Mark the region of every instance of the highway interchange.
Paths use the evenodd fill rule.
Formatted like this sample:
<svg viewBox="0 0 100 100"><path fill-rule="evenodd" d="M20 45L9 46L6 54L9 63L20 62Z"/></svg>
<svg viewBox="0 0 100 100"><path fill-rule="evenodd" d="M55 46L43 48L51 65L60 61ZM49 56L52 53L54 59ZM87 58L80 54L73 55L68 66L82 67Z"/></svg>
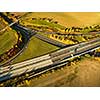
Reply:
<svg viewBox="0 0 100 100"><path fill-rule="evenodd" d="M33 59L22 62L16 64L10 65L3 67L0 68L0 81L1 81L17 76L21 75L25 73L27 73L33 71L35 74L35 72L37 69L41 69L46 67L58 64L62 62L62 63L69 60L70 59L84 54L92 51L95 49L99 48L100 46L100 38L96 38L98 39L95 39L85 43L81 43L73 46L67 47L64 48L59 50L46 55L41 56L36 58L33 58ZM77 51L76 49L77 47Z"/></svg>
<svg viewBox="0 0 100 100"><path fill-rule="evenodd" d="M38 34L35 32L31 30L26 29L28 28L23 27L16 23L14 23L11 27L18 31L22 32L24 35L25 36L26 34L27 43L28 41L29 40L31 35L35 35L34 36L46 42L50 43L54 45L62 47L61 48L61 49L50 53L39 57L28 60L18 63L12 65L8 65L2 66L0 68L0 82L3 81L10 79L14 77L19 76L26 73L32 72L33 74L33 76L40 74L43 72L44 72L50 69L54 69L53 68L62 66L62 65L67 63L67 61L78 56L80 56L87 53L94 51L94 50L99 48L100 46L100 38L96 38L87 42L81 43L67 47L67 45L51 40L43 36ZM36 74L37 70L39 70L38 74L37 72ZM29 34L30 32L32 34L30 35ZM13 22L8 23L10 24Z"/></svg>

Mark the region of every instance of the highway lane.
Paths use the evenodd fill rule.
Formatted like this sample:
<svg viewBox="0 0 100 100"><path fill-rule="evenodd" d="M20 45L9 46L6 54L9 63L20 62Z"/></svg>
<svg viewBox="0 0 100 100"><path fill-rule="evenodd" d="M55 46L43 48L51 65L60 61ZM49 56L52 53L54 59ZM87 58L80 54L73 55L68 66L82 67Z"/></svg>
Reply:
<svg viewBox="0 0 100 100"><path fill-rule="evenodd" d="M50 58L49 54L35 58L31 59L32 60L27 60L22 62L11 65L5 66L0 68L0 74L4 72L8 72L6 71L11 70L19 69L25 66L28 66L28 63L30 65L38 63L42 61L44 61L48 59L50 59Z"/></svg>
<svg viewBox="0 0 100 100"><path fill-rule="evenodd" d="M21 74L29 72L33 70L34 71L38 69L39 69L52 65L56 64L65 60L67 61L68 60L75 57L89 52L93 49L98 48L96 47L100 47L100 41L98 41L99 39L96 40L96 39L93 40L88 42L87 41L85 47L83 43L83 46L80 44L75 53L74 51L75 49L78 45L66 48L65 48L61 50L60 51L60 54L57 56L51 57L49 53L48 57L47 55L41 56L41 60L39 62L39 58L35 58L35 60L33 58L33 62L32 62L32 60L19 63L16 65L17 64L13 65L10 65L14 67L12 68L8 71L7 72L7 69L5 73L5 68L8 68L8 66L1 70L2 71L0 75L0 79L1 81L5 79L5 77L8 77L9 75L10 78L15 76L17 75L21 75ZM91 44L91 42L94 42L92 41L96 41L95 42ZM26 65L22 66L22 64L23 63ZM43 56L47 56L47 58L46 58ZM34 63L32 63L35 61L37 61ZM59 51L59 49L57 52L59 53L58 51ZM66 52L63 51L68 51ZM62 55L61 53L62 51ZM67 50L68 49L70 50Z"/></svg>
<svg viewBox="0 0 100 100"><path fill-rule="evenodd" d="M31 31L31 36L32 36L35 35L33 36L43 41L51 44L62 48L63 47L68 46L70 45L57 41L52 39L42 35L37 33L38 34L34 34L35 31L33 31L35 30ZM38 32L37 30L36 32ZM34 35L32 35L32 34L33 34Z"/></svg>
<svg viewBox="0 0 100 100"><path fill-rule="evenodd" d="M29 77L24 78L27 79L29 79L33 77L41 74L51 70L57 68L58 68L67 64L69 62L65 61L62 61L57 64L52 64L54 65L47 67L49 68L43 69L43 70L38 72L38 71L34 73L30 73Z"/></svg>
<svg viewBox="0 0 100 100"><path fill-rule="evenodd" d="M40 67L40 68L48 66L52 64L53 64L52 60L45 60L47 61L43 61L39 63L31 65L29 65L19 69L9 71L1 74L0 77L0 81L4 80L5 78L9 78L10 76L10 78L21 75L25 73L27 73L33 70L34 73L34 69L35 70Z"/></svg>
<svg viewBox="0 0 100 100"><path fill-rule="evenodd" d="M7 72L9 70L14 70L25 66L29 64L30 65L38 63L42 61L56 57L63 54L63 53L67 53L68 52L72 49L74 49L77 45L78 47L78 44L67 48L61 49L55 52L45 55L44 55L40 57L34 58L30 60L25 61L12 65L5 66L0 68L0 73ZM97 40L97 39L96 38L96 40ZM82 42L82 44L83 44L83 43ZM15 68L15 66L16 66L16 67Z"/></svg>
<svg viewBox="0 0 100 100"><path fill-rule="evenodd" d="M4 19L4 20L8 22L10 27L15 30L18 31L20 31L21 34L23 39L24 45L22 49L14 56L12 58L1 64L0 63L0 67L4 66L8 64L21 54L26 48L29 41L31 37L31 34L33 37L33 34L36 38L41 39L41 40L56 46L62 47L69 46L65 44L54 40L41 35L40 34L36 34L37 31L32 30L34 31L32 31L29 29L20 25L17 23L19 21L17 20L14 22L5 15L2 13L0 13L0 17L1 15Z"/></svg>
<svg viewBox="0 0 100 100"><path fill-rule="evenodd" d="M74 53L73 53L77 47L77 51L79 50L80 53L77 55L83 54L84 51L86 54L87 50L88 50L92 48L93 50L94 48L99 46L99 42L96 41L100 41L100 39L95 39L90 42L84 43L83 43L72 46L68 48L60 49L62 50L58 51L54 54L52 54L52 57L50 53L47 57L48 58L42 57L40 58L43 60L36 60L36 62L33 58L31 61L22 62L17 64L4 67L4 69L1 69L0 73L2 74L0 76L2 80L3 76L5 77L9 77L7 76L12 77L17 75L21 75L22 73L26 73L33 70L34 68L34 70L48 66L63 60L67 58L67 59L71 59L69 58L73 57ZM17 24L15 25L18 25L13 27L17 29L15 30L19 30L23 33L25 33L25 37L27 37L27 35L29 39L29 37L27 33L28 32L27 29L28 28L25 28ZM48 41L47 39L43 37L42 39L46 41ZM42 36L38 35L39 38L42 38L40 37ZM85 45L88 45L86 48ZM87 48L89 47L89 49L85 49ZM95 42L97 43L94 44L94 42ZM76 51L75 55L77 53ZM93 46L92 44L93 43Z"/></svg>
<svg viewBox="0 0 100 100"><path fill-rule="evenodd" d="M95 48L100 46L100 41L98 42L97 42L91 45L91 44L85 46L80 48L77 48L77 51L73 52L73 50L67 53L63 53L62 55L57 56L53 58L52 59L53 62L55 63L59 61L61 61L65 59L70 58L75 56L79 56L79 54L83 53L81 54L91 52L91 50Z"/></svg>
<svg viewBox="0 0 100 100"><path fill-rule="evenodd" d="M64 48L52 53L50 53L50 56L53 57L60 55L64 53L71 52L69 51L74 50L78 48L79 47L83 47L89 44L91 44L95 42L99 42L100 40L100 38L95 38L95 39L88 41L90 42L85 42L74 45L67 48Z"/></svg>
<svg viewBox="0 0 100 100"><path fill-rule="evenodd" d="M25 44L27 44L28 43L31 36L30 35L34 35L36 38L40 39L43 41L50 43L51 44L56 46L59 46L59 47L65 47L70 45L65 44L57 41L46 37L40 34L36 34L37 31L35 31L34 30L32 31L30 29L26 28L18 24L18 23L12 21L12 20L11 20L6 16L5 15L2 15L2 13L0 13L1 16L3 16L4 18L9 23L9 25L17 31L19 30L21 33L23 37L26 37L24 38ZM8 60L6 63L0 65L0 66L3 66L9 62L11 62L12 60L15 59L18 55L20 55L24 50L26 48L26 45L23 47L23 50L22 50L17 54L15 56ZM29 33L30 30L30 33ZM32 33L30 34L30 33Z"/></svg>
<svg viewBox="0 0 100 100"><path fill-rule="evenodd" d="M64 49L60 50L57 51L57 52L53 53L51 57L51 54L50 54L36 58L26 61L16 64L12 65L13 68L11 69L15 69L25 66L29 64L27 63L31 64L35 64L42 61L49 59L55 59L57 60L59 58L59 59L63 59L63 55L68 56L66 55L70 55L74 52L73 51L77 46L78 45L74 46ZM1 70L4 70L9 68L9 66L5 67L2 67ZM89 46L84 46L86 47L81 47L82 51L84 49L85 51L85 48L89 48ZM77 49L78 54L79 52L79 50L81 49ZM98 45L99 43L100 42L95 43ZM91 44L90 46L92 47ZM72 48L72 52L71 50ZM95 45L95 44L94 43L94 45ZM58 52L58 51L59 51L60 52ZM19 66L20 64L20 67ZM14 67L15 66L17 67ZM56 58L57 58L57 59L56 59Z"/></svg>

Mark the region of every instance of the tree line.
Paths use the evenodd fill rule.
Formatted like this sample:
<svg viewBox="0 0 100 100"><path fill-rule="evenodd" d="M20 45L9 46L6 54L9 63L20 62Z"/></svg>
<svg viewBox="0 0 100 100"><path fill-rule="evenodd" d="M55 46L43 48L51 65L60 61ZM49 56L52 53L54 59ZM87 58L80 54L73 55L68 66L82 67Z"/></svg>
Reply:
<svg viewBox="0 0 100 100"><path fill-rule="evenodd" d="M79 32L86 31L86 30L90 32L96 32L100 31L100 25L93 25L91 26L81 27L77 27L73 26L69 28L66 27L65 30L65 32Z"/></svg>

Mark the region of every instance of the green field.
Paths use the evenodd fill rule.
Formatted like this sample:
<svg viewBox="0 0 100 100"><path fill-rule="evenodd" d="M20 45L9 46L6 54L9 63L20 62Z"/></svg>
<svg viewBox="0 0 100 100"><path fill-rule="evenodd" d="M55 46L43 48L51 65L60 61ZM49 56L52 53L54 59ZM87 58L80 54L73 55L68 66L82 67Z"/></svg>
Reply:
<svg viewBox="0 0 100 100"><path fill-rule="evenodd" d="M7 51L8 50L15 44L17 43L17 36L16 31L12 30L8 27L8 29L4 31L1 31L0 34L0 55ZM0 30L1 30L7 26L8 24L8 23L4 21L4 19L0 17Z"/></svg>
<svg viewBox="0 0 100 100"><path fill-rule="evenodd" d="M28 46L22 54L15 59L13 63L19 62L32 58L45 54L58 49L59 48L52 45L42 41L34 37L32 37L28 45Z"/></svg>
<svg viewBox="0 0 100 100"><path fill-rule="evenodd" d="M0 36L0 54L2 54L6 51L10 49L13 45L17 43L17 41L16 32L14 30L10 30L5 32L1 35Z"/></svg>

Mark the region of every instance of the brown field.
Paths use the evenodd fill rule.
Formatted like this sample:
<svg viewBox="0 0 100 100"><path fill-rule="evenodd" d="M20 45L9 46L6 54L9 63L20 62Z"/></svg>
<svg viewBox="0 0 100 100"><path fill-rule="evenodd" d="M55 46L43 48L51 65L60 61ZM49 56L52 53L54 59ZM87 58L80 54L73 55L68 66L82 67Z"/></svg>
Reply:
<svg viewBox="0 0 100 100"><path fill-rule="evenodd" d="M34 80L26 81L28 80L24 81L24 85L20 85L23 86L48 86L52 87L53 86L58 86L62 87L69 86L73 87L74 86L100 86L100 62L96 60L92 59L94 58L87 59L88 58L84 59L76 64L72 63L72 65L70 66L65 66L67 67L60 69L62 70L57 70L56 72L54 71L51 72L53 73L43 74L41 77L33 79Z"/></svg>
<svg viewBox="0 0 100 100"><path fill-rule="evenodd" d="M39 18L43 17L47 17L52 18L57 21L61 24L65 26L69 26L67 27L74 26L86 26L100 23L100 12L32 12L34 13L29 13L27 16L27 18L37 17L41 17Z"/></svg>

